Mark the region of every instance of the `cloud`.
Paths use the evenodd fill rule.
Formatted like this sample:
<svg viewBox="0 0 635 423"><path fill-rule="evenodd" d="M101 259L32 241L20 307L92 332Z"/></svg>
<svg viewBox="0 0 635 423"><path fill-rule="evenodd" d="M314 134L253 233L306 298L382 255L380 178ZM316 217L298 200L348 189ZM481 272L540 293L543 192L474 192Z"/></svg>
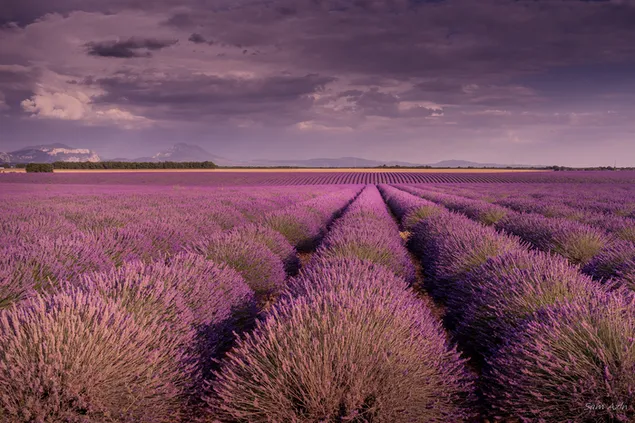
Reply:
<svg viewBox="0 0 635 423"><path fill-rule="evenodd" d="M74 95L65 93L40 91L41 93L35 95L21 103L24 110L34 116L46 118L53 118L65 120L81 120L89 109L90 98L80 92Z"/></svg>
<svg viewBox="0 0 635 423"><path fill-rule="evenodd" d="M8 105L6 103L6 99L4 93L0 91L0 111L5 111L10 109Z"/></svg>
<svg viewBox="0 0 635 423"><path fill-rule="evenodd" d="M178 40L164 40L136 38L131 38L124 41L112 41L90 42L85 45L89 55L101 57L124 58L150 57L152 51L157 51L176 44Z"/></svg>
<svg viewBox="0 0 635 423"><path fill-rule="evenodd" d="M144 114L158 120L183 120L192 121L212 119L226 119L231 116L271 124L292 124L305 119L314 102L312 94L319 92L335 78L327 76L309 74L301 76L287 76L283 75L263 76L207 75L202 74L178 75L148 73L143 75L129 74L119 74L112 77L85 81L88 85L97 87L104 92L95 101L106 104L123 104L140 110L144 110Z"/></svg>
<svg viewBox="0 0 635 423"><path fill-rule="evenodd" d="M188 39L188 41L189 41L196 44L213 44L213 42L211 41L206 40L201 34L197 33L192 33Z"/></svg>
<svg viewBox="0 0 635 423"><path fill-rule="evenodd" d="M34 80L37 76L38 71L25 66L15 65L4 65L0 64L0 110L6 115L13 115L19 113L20 103L25 97L31 94L34 86Z"/></svg>
<svg viewBox="0 0 635 423"><path fill-rule="evenodd" d="M328 126L324 124L313 121L301 121L292 126L297 130L305 132L320 132L349 133L355 130L353 128L345 126Z"/></svg>
<svg viewBox="0 0 635 423"><path fill-rule="evenodd" d="M461 112L465 115L478 116L509 116L513 114L509 111L508 110L492 109L486 109L484 110L473 110L465 111Z"/></svg>
<svg viewBox="0 0 635 423"><path fill-rule="evenodd" d="M135 115L127 111L116 107L96 105L93 100L104 93L100 90L90 87L80 86L68 82L65 76L48 72L45 75L42 83L38 84L34 94L21 102L21 108L33 118L69 121L75 121L89 125L114 125L130 129L149 126L152 122L144 117Z"/></svg>

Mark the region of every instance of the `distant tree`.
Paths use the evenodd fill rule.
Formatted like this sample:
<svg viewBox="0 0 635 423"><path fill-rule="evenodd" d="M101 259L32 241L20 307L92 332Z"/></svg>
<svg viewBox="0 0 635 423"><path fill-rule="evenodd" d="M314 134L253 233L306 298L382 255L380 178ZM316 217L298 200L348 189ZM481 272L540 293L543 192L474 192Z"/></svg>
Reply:
<svg viewBox="0 0 635 423"><path fill-rule="evenodd" d="M49 163L30 163L26 165L26 172L31 173L51 173L55 170L54 169L53 165Z"/></svg>
<svg viewBox="0 0 635 423"><path fill-rule="evenodd" d="M218 167L216 164L210 161L196 162L126 162L116 161L94 162L58 162L53 163L54 169L133 169L137 170L150 169L213 169Z"/></svg>

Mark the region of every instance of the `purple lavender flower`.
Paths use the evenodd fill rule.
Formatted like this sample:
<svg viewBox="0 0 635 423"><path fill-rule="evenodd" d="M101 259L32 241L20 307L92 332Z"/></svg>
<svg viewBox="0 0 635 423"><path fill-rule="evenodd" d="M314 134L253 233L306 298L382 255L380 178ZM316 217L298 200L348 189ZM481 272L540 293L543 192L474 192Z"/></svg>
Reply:
<svg viewBox="0 0 635 423"><path fill-rule="evenodd" d="M552 251L562 255L575 264L587 264L609 241L607 235L602 231L586 225L562 219L553 219L534 214L511 213L496 224L498 228L518 236L529 242L537 248L546 251Z"/></svg>
<svg viewBox="0 0 635 423"><path fill-rule="evenodd" d="M604 281L611 281L635 291L635 245L629 242L623 241L610 243L581 270L597 279Z"/></svg>
<svg viewBox="0 0 635 423"><path fill-rule="evenodd" d="M285 291L285 296L293 298L310 295L316 295L326 292L334 292L341 293L346 291L365 292L369 295L382 292L386 289L398 291L404 291L408 289L409 285L403 278L398 276L387 267L370 261L352 257L325 256L318 256L305 267L296 278L291 278Z"/></svg>
<svg viewBox="0 0 635 423"><path fill-rule="evenodd" d="M486 356L495 350L508 333L516 330L522 321L541 308L569 300L591 300L602 292L601 288L588 277L580 274L578 270L570 265L565 258L541 252L518 250L511 253L490 258L481 266L475 269L460 283L456 284L456 288L449 297L447 305L450 312L458 321L456 334L463 344L481 354Z"/></svg>
<svg viewBox="0 0 635 423"><path fill-rule="evenodd" d="M253 240L248 240L236 233L224 233L201 241L189 247L189 251L199 254L218 264L226 264L241 274L245 281L258 296L265 296L279 292L283 289L286 276L283 263L266 245Z"/></svg>
<svg viewBox="0 0 635 423"><path fill-rule="evenodd" d="M270 227L258 224L248 224L235 228L232 232L238 237L242 237L246 240L253 240L261 243L265 245L277 256L281 259L284 264L286 272L291 275L297 274L300 264L296 249L292 246L280 232L276 231Z"/></svg>
<svg viewBox="0 0 635 423"><path fill-rule="evenodd" d="M376 186L368 185L333 225L317 252L316 257L322 256L341 257L354 257L384 265L411 283L415 281L416 275L414 266L400 236L398 225L390 214Z"/></svg>
<svg viewBox="0 0 635 423"><path fill-rule="evenodd" d="M269 214L264 220L263 223L284 236L290 244L294 246L299 250L310 250L314 248L318 241L323 235L323 229L318 217L304 210L297 210L293 212L285 210Z"/></svg>
<svg viewBox="0 0 635 423"><path fill-rule="evenodd" d="M471 271L486 262L489 258L524 248L519 239L498 233L493 228L484 226L471 221L463 216L453 213L447 213L423 221L415 226L409 245L422 261L426 272L432 278L427 282L433 295L443 299L452 294L456 284L461 280Z"/></svg>
<svg viewBox="0 0 635 423"><path fill-rule="evenodd" d="M263 322L259 322L255 331L239 341L228 357L212 386L213 391L207 401L210 406L209 420L262 422L321 421L343 421L350 420L392 422L436 422L463 421L469 414L466 403L471 391L470 378L458 353L450 347L438 322L412 293L379 280L361 281L350 286L368 287L360 291L341 288L336 291L314 292L309 295L283 301L276 306Z"/></svg>
<svg viewBox="0 0 635 423"><path fill-rule="evenodd" d="M499 415L520 417L526 421L564 422L600 421L633 422L635 416L635 297L616 294L600 294L593 298L568 302L544 309L527 322L524 328L510 335L505 344L489 362L483 376L484 394Z"/></svg>
<svg viewBox="0 0 635 423"><path fill-rule="evenodd" d="M118 305L111 303L98 294L71 290L43 297L39 296L0 312L0 415L5 422L62 422L173 422L182 415L192 369L188 364L189 358L171 329L160 321L135 318Z"/></svg>
<svg viewBox="0 0 635 423"><path fill-rule="evenodd" d="M40 290L45 290L55 286L60 281L73 278L86 272L103 270L111 268L115 265L98 245L92 245L90 236L80 233L74 233L70 235L53 239L43 236L32 242L17 242L13 245L2 248L0 259L0 309L14 301L18 301Z"/></svg>

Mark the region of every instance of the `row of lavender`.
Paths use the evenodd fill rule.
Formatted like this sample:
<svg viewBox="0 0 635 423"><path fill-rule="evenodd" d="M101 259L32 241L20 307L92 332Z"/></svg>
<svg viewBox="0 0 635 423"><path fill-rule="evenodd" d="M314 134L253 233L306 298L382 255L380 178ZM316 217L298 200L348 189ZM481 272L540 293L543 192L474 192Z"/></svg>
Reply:
<svg viewBox="0 0 635 423"><path fill-rule="evenodd" d="M481 184L459 185L454 184L434 185L428 185L429 189L437 189L476 199L482 199L508 207L517 211L536 212L549 217L566 217L576 219L589 219L600 214L635 218L635 186L631 184L587 184L579 185L557 184L511 184L507 185L493 184Z"/></svg>
<svg viewBox="0 0 635 423"><path fill-rule="evenodd" d="M276 171L272 169L237 171L219 170L211 172L170 172L146 173L142 172L110 173L93 173L19 174L0 174L0 184L4 185L25 184L30 187L39 184L142 185L153 186L161 185L166 186L182 185L207 186L258 186L307 185L338 184L384 184L509 183L563 183L584 185L590 183L635 183L635 171L597 172L590 171L580 172L554 172L550 171L522 172L483 169L465 170L424 169L420 171L416 169L372 170L365 171L361 169L352 172L345 169L337 170L303 169L284 171Z"/></svg>
<svg viewBox="0 0 635 423"><path fill-rule="evenodd" d="M415 276L415 270L401 239L398 228L375 186L368 186L335 222L306 269L291 281L281 300L256 327L254 332L239 340L235 349L230 352L212 386L212 395L206 399L211 411L210 419L231 422L346 422L453 422L462 421L470 414L471 380L464 362L449 344L440 324L409 287Z"/></svg>
<svg viewBox="0 0 635 423"><path fill-rule="evenodd" d="M578 188L556 184L551 187L542 186L538 189L533 186L515 186L513 191L499 184L486 187L482 185L472 185L464 186L450 185L442 187L430 186L424 188L448 194L454 194L472 199L486 201L523 213L536 213L547 217L562 218L583 223L600 228L624 240L635 242L635 188L630 185L613 185L608 190L606 186L600 187L591 185Z"/></svg>
<svg viewBox="0 0 635 423"><path fill-rule="evenodd" d="M149 262L177 253L194 244L236 227L244 227L251 223L262 224L267 217L283 210L294 215L293 205L306 200L309 208L314 197L341 190L315 188L290 191L286 188L261 190L249 189L178 191L163 190L157 193L148 193L143 190L130 193L89 195L74 195L60 189L51 193L10 195L3 195L5 201L0 204L0 253L0 308L15 299L30 295L33 291L56 281L73 278L87 271L103 271L120 266L131 259Z"/></svg>
<svg viewBox="0 0 635 423"><path fill-rule="evenodd" d="M478 391L483 413L504 419L519 418L524 421L609 421L630 422L635 418L635 298L629 291L621 289L611 291L582 274L563 257L529 249L519 238L499 232L438 205L391 186L381 186L380 191L405 228L411 232L409 247L422 261L426 275L426 288L446 306L446 323L461 346L481 369Z"/></svg>
<svg viewBox="0 0 635 423"><path fill-rule="evenodd" d="M561 255L569 260L572 264L581 266L584 273L604 282L620 284L635 290L635 247L633 235L635 231L635 220L628 218L606 216L606 221L613 221L613 228L619 228L611 231L563 217L546 217L541 214L525 211L518 212L483 200L444 193L439 190L408 186L399 186L403 190L441 204L454 211L462 213L479 222L518 236L531 244L533 248ZM619 226L615 223L619 220Z"/></svg>
<svg viewBox="0 0 635 423"><path fill-rule="evenodd" d="M194 242L184 244L181 249L147 260L132 256L115 264L111 259L105 268L93 269L81 261L86 257L94 257L98 245L75 244L58 257L68 259L60 264L40 253L34 257L12 255L11 245L4 245L1 285L5 304L0 313L0 421L7 422L161 422L189 421L201 409L201 398L220 357L231 347L235 334L253 327L263 298L284 290L286 269L290 274L297 272L296 246L315 244L330 223L358 192L358 188L338 188L315 198L261 214L258 223L246 223L226 231L204 233ZM13 288L31 285L34 272L40 278L35 285L17 295ZM40 271L41 267L52 263L60 269L57 273ZM78 251L86 251L86 256L74 254ZM211 216L199 223L205 226ZM32 254L28 248L23 254Z"/></svg>

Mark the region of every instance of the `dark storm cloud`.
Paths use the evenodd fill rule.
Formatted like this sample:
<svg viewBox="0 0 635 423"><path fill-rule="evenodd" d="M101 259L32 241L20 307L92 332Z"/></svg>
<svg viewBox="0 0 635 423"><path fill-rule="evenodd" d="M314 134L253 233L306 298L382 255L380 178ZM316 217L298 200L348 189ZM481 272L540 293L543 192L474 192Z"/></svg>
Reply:
<svg viewBox="0 0 635 423"><path fill-rule="evenodd" d="M258 120L283 121L294 123L303 119L302 115L308 111L314 102L309 96L324 89L325 85L334 81L335 78L310 74L300 77L285 76L251 79L199 75L188 78L168 78L139 75L121 74L111 78L84 81L85 84L96 85L105 90L105 94L96 100L97 102L147 108L148 116L159 119L173 119L198 120L204 117L216 116L222 118L229 116L251 117Z"/></svg>
<svg viewBox="0 0 635 423"><path fill-rule="evenodd" d="M135 38L131 38L124 41L110 41L90 42L86 44L87 51L89 55L103 57L122 58L151 57L151 51L157 51L175 44L178 40L163 40Z"/></svg>
<svg viewBox="0 0 635 423"><path fill-rule="evenodd" d="M293 2L276 0L268 2L239 2L233 7L212 9L182 8L166 21L179 28L206 29L214 33L214 40L227 45L238 45L251 48L274 46L299 59L306 67L330 73L352 73L395 78L437 77L441 75L463 82L470 79L504 79L513 74L534 73L550 67L635 57L635 45L629 41L635 34L635 30L629 23L635 21L635 8L631 2L531 1L486 1L450 0L437 2L396 0L340 1L304 0ZM292 8L294 13L280 12L286 8Z"/></svg>
<svg viewBox="0 0 635 423"><path fill-rule="evenodd" d="M213 42L206 40L201 34L197 33L192 33L188 39L188 41L192 42L196 44L213 44Z"/></svg>
<svg viewBox="0 0 635 423"><path fill-rule="evenodd" d="M0 91L4 105L2 112L6 114L17 115L21 114L20 103L32 93L37 78L39 74L38 70L17 65L5 66L0 66Z"/></svg>
<svg viewBox="0 0 635 423"><path fill-rule="evenodd" d="M394 94L382 92L378 88L374 87L367 91L353 90L348 90L341 93L338 96L345 99L354 106L353 110L356 110L364 116L375 116L392 118L407 117L423 117L432 115L436 110L424 107L399 108L403 99Z"/></svg>

